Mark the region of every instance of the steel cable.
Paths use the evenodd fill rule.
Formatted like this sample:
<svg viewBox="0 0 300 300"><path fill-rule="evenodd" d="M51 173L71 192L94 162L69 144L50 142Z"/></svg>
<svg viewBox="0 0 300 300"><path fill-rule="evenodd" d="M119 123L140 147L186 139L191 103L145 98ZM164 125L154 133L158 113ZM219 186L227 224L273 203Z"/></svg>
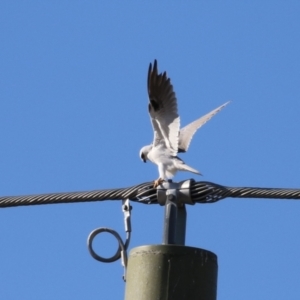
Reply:
<svg viewBox="0 0 300 300"><path fill-rule="evenodd" d="M115 200L122 200L129 199L132 201L147 204L158 204L157 199L156 190L153 186L153 182L147 182L132 187L126 188L99 190L84 192L58 193L44 194L24 196L16 196L0 197L0 208L8 207L32 205L47 204L90 202L94 201ZM233 187L228 187L209 182L193 182L190 189L191 197L194 203L213 203L228 197L237 198L257 198L280 199L300 199L300 189L261 188L243 187L239 188Z"/></svg>

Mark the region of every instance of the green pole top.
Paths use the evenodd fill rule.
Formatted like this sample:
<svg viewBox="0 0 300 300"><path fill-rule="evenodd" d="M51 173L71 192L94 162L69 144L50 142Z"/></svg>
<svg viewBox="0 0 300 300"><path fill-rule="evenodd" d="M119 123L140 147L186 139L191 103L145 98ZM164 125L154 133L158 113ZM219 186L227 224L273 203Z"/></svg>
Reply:
<svg viewBox="0 0 300 300"><path fill-rule="evenodd" d="M178 245L147 245L134 248L130 253L128 262L125 300L185 300L216 300L217 280L217 256L212 252L202 249Z"/></svg>

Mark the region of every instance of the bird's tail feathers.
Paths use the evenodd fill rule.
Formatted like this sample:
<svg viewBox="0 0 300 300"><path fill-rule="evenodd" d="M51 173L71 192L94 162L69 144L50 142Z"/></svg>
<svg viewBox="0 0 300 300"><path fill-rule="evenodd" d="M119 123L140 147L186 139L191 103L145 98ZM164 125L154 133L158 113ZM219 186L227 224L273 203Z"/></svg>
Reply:
<svg viewBox="0 0 300 300"><path fill-rule="evenodd" d="M202 175L200 172L193 168L189 166L184 163L183 163L179 165L178 168L183 171L187 171L200 175Z"/></svg>

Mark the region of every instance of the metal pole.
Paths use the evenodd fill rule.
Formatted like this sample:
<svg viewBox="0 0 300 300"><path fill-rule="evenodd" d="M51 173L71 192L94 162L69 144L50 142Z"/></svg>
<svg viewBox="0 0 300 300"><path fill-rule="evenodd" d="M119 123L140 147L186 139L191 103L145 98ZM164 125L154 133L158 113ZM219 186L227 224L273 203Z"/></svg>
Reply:
<svg viewBox="0 0 300 300"><path fill-rule="evenodd" d="M173 193L167 195L167 200L165 206L164 225L164 229L163 244L176 244L176 229L177 213L176 194L176 190L172 190Z"/></svg>
<svg viewBox="0 0 300 300"><path fill-rule="evenodd" d="M177 208L177 220L176 227L177 245L185 245L186 226L186 222L187 214L185 204L183 204Z"/></svg>
<svg viewBox="0 0 300 300"><path fill-rule="evenodd" d="M185 245L186 218L186 209L184 203L179 203L178 198L178 191L180 187L178 183L168 182L166 185L167 189L166 194L166 198L164 220L164 227L163 244L168 244Z"/></svg>

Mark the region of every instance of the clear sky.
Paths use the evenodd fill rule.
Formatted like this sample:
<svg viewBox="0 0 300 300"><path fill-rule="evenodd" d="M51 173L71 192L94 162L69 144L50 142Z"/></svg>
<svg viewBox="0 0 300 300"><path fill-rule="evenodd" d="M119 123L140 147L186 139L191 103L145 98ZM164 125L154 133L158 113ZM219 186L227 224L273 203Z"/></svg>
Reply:
<svg viewBox="0 0 300 300"><path fill-rule="evenodd" d="M230 186L274 187L299 188L300 112L300 1L198 1L181 2L95 1L1 1L0 5L0 196L58 192L84 191L131 186L156 179L158 175L156 165L142 163L138 155L140 148L152 141L152 130L147 110L146 76L149 63L157 58L159 70L168 72L176 92L182 124L187 124L227 101L233 102L204 126L193 139L189 152L180 156L190 165L202 172L202 177L189 173L177 174L175 181L192 178ZM124 294L123 271L119 261L111 264L102 264L92 259L87 250L86 241L88 234L97 227L113 227L124 237L123 220L120 200L96 203L68 204L10 208L0 210L0 299L122 299ZM217 254L219 263L218 299L273 299L300 299L300 202L289 200L227 199L215 204L188 206L187 245L207 249ZM132 220L133 232L130 247L162 243L163 206L133 204ZM104 256L115 252L116 243L113 238L106 235L96 240L96 247Z"/></svg>

